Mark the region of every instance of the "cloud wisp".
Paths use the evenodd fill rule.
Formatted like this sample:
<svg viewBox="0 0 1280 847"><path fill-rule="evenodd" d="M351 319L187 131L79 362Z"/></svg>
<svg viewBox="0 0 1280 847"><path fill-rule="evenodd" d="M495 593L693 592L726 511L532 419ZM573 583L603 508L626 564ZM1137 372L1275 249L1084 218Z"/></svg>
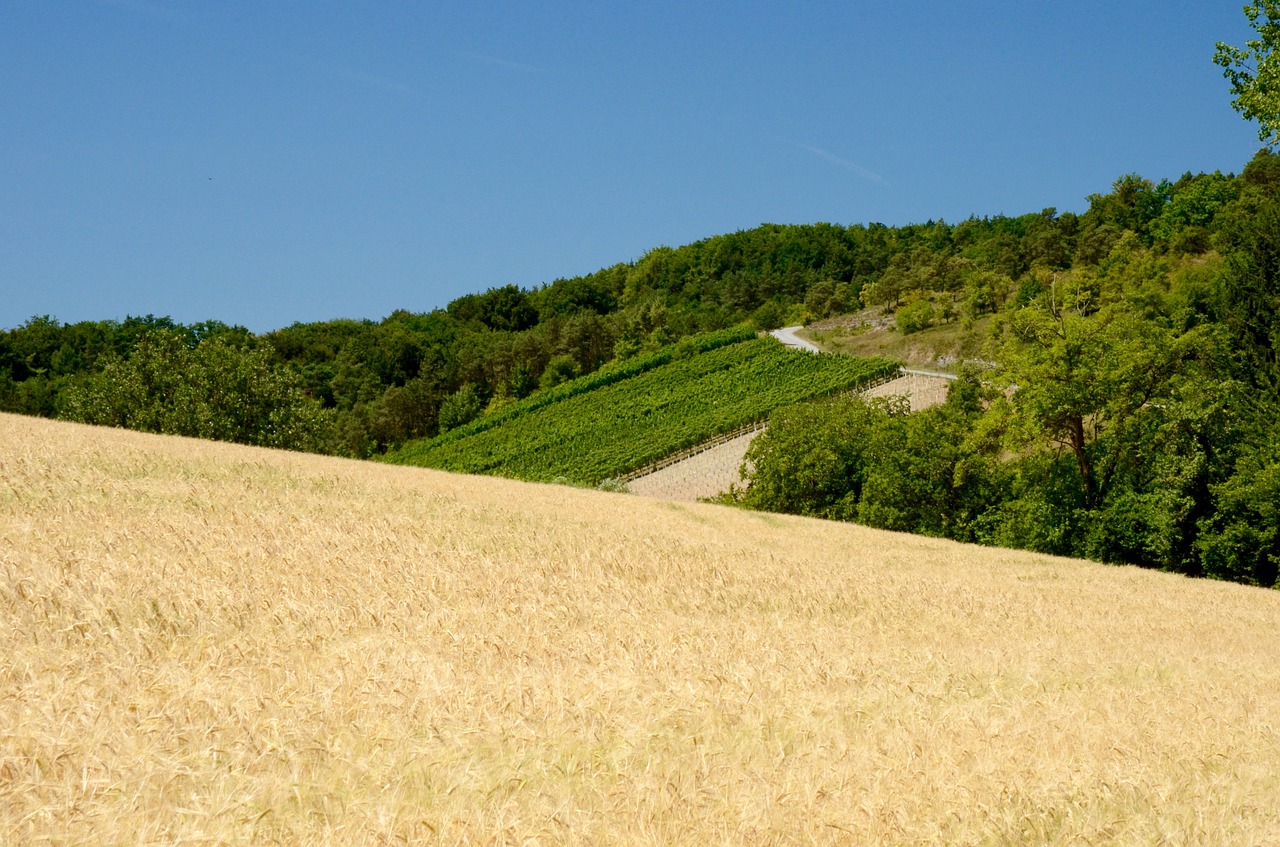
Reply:
<svg viewBox="0 0 1280 847"><path fill-rule="evenodd" d="M332 66L332 71L341 77L369 86L399 93L412 94L416 93L413 88L396 80L363 71L347 66Z"/></svg>
<svg viewBox="0 0 1280 847"><path fill-rule="evenodd" d="M856 174L870 181L889 187L888 181L882 176L876 173L822 149L813 146L791 141L791 145Z"/></svg>
<svg viewBox="0 0 1280 847"><path fill-rule="evenodd" d="M484 63L526 72L541 72L541 67L480 53L458 50L455 54L476 62Z"/></svg>

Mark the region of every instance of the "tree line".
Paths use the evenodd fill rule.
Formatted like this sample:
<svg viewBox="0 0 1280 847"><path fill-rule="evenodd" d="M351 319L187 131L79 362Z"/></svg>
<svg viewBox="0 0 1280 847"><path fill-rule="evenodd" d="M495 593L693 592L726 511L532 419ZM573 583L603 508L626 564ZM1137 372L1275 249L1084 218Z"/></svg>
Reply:
<svg viewBox="0 0 1280 847"><path fill-rule="evenodd" d="M274 424L252 422L256 434L139 412L129 417L102 404L115 393L143 406L172 395L163 383L145 381L147 367L236 381L231 364L201 371L199 348L211 343L225 359L239 356L275 373L279 404L311 418L306 437L270 436L296 448L368 457L414 438L429 437L560 382L695 334L745 324L765 329L874 306L893 312L904 331L993 313L1034 300L1052 272L1078 267L1108 269L1123 256L1141 251L1152 263L1200 256L1216 262L1228 233L1221 221L1253 216L1258 201L1242 187L1262 185L1276 169L1269 156L1255 160L1240 178L1213 173L1157 183L1125 175L1105 194L1092 196L1085 214L1043 212L894 227L879 225L765 225L676 248L656 247L638 260L529 289L508 285L465 296L429 313L396 312L380 321L347 320L301 323L259 335L214 321L187 326L152 316L62 324L50 316L37 317L0 334L0 410L217 435L257 443ZM128 391L112 391L112 382L133 380ZM288 392L298 392L315 406L309 409Z"/></svg>

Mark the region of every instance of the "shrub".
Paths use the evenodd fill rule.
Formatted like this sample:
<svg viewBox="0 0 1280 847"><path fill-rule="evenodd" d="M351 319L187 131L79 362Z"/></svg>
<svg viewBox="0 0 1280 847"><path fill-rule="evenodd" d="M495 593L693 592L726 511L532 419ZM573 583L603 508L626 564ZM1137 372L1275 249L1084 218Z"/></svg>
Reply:
<svg viewBox="0 0 1280 847"><path fill-rule="evenodd" d="M905 335L923 330L932 325L935 319L935 310L931 302L922 298L900 308L896 315L896 328Z"/></svg>
<svg viewBox="0 0 1280 847"><path fill-rule="evenodd" d="M468 383L444 400L441 404L439 412L439 431L442 433L468 423L478 417L483 409L484 405L473 385Z"/></svg>

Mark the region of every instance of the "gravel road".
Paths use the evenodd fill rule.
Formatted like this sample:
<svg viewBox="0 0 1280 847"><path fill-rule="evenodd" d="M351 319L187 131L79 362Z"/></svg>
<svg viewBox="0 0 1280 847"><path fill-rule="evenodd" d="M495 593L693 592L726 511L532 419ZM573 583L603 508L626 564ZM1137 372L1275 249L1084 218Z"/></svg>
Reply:
<svg viewBox="0 0 1280 847"><path fill-rule="evenodd" d="M802 329L802 326L792 326L771 331L770 334L786 346L792 348L799 349L814 353L822 352L817 346L810 342L795 335L796 331Z"/></svg>

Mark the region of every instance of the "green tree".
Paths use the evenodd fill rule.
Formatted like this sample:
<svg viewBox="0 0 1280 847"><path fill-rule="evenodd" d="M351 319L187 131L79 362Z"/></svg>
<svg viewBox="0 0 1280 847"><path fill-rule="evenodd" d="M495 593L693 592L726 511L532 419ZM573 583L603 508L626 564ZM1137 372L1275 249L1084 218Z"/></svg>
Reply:
<svg viewBox="0 0 1280 847"><path fill-rule="evenodd" d="M581 373L578 364L572 356L565 354L552 357L542 375L540 384L542 389L549 389L575 378Z"/></svg>
<svg viewBox="0 0 1280 847"><path fill-rule="evenodd" d="M965 537L965 526L972 521L974 512L987 508L980 495L975 503L971 493L987 494L981 463L969 462L961 473L956 472L969 453L966 443L970 422L960 402L936 406L908 415L889 418L873 429L867 444L869 466L857 513L857 521L871 526L940 537Z"/></svg>
<svg viewBox="0 0 1280 847"><path fill-rule="evenodd" d="M1215 309L1220 319L1232 332L1237 340L1240 358L1255 383L1271 391L1280 387L1280 200L1271 195L1251 204L1245 215L1233 216L1222 235L1226 258L1219 280L1218 302Z"/></svg>
<svg viewBox="0 0 1280 847"><path fill-rule="evenodd" d="M1213 61L1224 69L1224 76L1229 80L1233 96L1232 105L1245 119L1258 121L1258 138L1272 148L1280 141L1280 60L1275 51L1280 42L1280 3L1275 0L1262 0L1243 6L1245 15L1258 37L1246 41L1244 47L1237 47L1221 42L1217 43Z"/></svg>
<svg viewBox="0 0 1280 847"><path fill-rule="evenodd" d="M1055 281L1039 299L1011 316L1009 341L1003 350L1004 384L1008 386L1009 400L996 408L1012 411L1010 431L1016 444L1050 444L1069 450L1075 462L1086 508L1098 506L1120 464L1121 452L1102 448L1124 444L1122 433L1146 405L1160 401L1187 345L1154 321L1144 321L1121 303L1094 312L1089 293ZM1104 435L1110 437L1107 445L1099 444Z"/></svg>
<svg viewBox="0 0 1280 847"><path fill-rule="evenodd" d="M1170 200L1150 226L1150 232L1154 240L1171 243L1179 253L1204 252L1208 249L1207 229L1221 209L1236 196L1238 192L1233 179L1215 171L1213 174L1185 175L1172 188ZM1197 230L1188 236L1188 229Z"/></svg>
<svg viewBox="0 0 1280 847"><path fill-rule="evenodd" d="M317 402L304 394L294 373L272 363L266 351L238 348L219 338L191 348L184 333L158 330L143 337L128 358L113 358L97 373L86 375L64 393L60 401L62 417L87 423L320 453L332 449L332 423Z"/></svg>
<svg viewBox="0 0 1280 847"><path fill-rule="evenodd" d="M438 415L439 432L445 432L463 425L478 417L484 408L485 402L471 383L467 383L456 392L444 399L439 408Z"/></svg>
<svg viewBox="0 0 1280 847"><path fill-rule="evenodd" d="M517 331L527 329L539 321L538 311L530 301L529 295L513 284L501 287L490 289L482 294L469 294L455 300L448 305L448 313L461 321L477 321L491 329L503 331Z"/></svg>
<svg viewBox="0 0 1280 847"><path fill-rule="evenodd" d="M1133 173L1122 176L1114 182L1110 194L1089 194L1090 208L1081 219L1081 237L1085 243L1079 246L1093 249L1095 254L1092 258L1096 260L1110 250L1109 245L1104 252L1098 245L1100 235L1095 230L1118 233L1127 230L1145 238L1151 222L1160 215L1168 198L1168 185L1155 186L1150 180Z"/></svg>
<svg viewBox="0 0 1280 847"><path fill-rule="evenodd" d="M1280 432L1274 432L1262 449L1245 454L1231 478L1215 487L1218 508L1203 519L1203 531L1196 542L1205 576L1256 584L1267 587L1280 586L1280 439Z"/></svg>
<svg viewBox="0 0 1280 847"><path fill-rule="evenodd" d="M905 335L925 330L934 324L936 316L932 302L927 297L918 297L899 309L896 314L895 319L896 328Z"/></svg>
<svg viewBox="0 0 1280 847"><path fill-rule="evenodd" d="M873 431L891 417L906 415L908 409L904 403L890 404L883 401L868 403L858 398L840 402L801 404L776 411L771 417L769 428L751 443L743 468L751 467L747 488L738 492L739 500L749 508L845 520L855 519L869 469L869 447Z"/></svg>
<svg viewBox="0 0 1280 847"><path fill-rule="evenodd" d="M777 301L771 300L764 303L753 312L752 317L753 324L760 330L773 330L782 326L786 316Z"/></svg>

